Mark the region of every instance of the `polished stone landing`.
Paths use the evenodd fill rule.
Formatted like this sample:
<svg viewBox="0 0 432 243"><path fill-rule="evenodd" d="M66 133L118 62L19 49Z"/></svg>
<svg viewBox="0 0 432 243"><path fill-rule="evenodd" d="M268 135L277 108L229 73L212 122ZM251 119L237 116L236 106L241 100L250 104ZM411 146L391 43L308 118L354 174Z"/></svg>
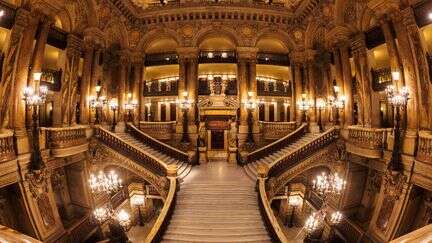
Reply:
<svg viewBox="0 0 432 243"><path fill-rule="evenodd" d="M178 193L176 207L166 232L163 238L163 242L270 242L270 238L266 230L260 214L257 202L257 195L254 182L247 177L242 168L236 165L229 164L225 161L213 162L195 167L185 179Z"/></svg>

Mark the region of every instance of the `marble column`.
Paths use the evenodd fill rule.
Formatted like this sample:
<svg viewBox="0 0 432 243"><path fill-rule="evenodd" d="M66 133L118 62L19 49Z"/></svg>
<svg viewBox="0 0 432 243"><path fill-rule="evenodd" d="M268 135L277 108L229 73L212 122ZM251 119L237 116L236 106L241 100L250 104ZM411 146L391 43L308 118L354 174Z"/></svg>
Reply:
<svg viewBox="0 0 432 243"><path fill-rule="evenodd" d="M179 54L179 78L177 88L178 86L178 98L177 96L178 101L180 101L184 99L183 94L186 90L187 69L187 58L183 55L180 54L181 52ZM180 105L177 105L177 109L176 114L177 118L176 127L176 136L179 141L181 137L183 132L183 113L181 109Z"/></svg>
<svg viewBox="0 0 432 243"><path fill-rule="evenodd" d="M136 54L133 58L132 60L133 72L134 70L133 77L133 82L131 91L132 91L133 96L133 100L139 101L138 102L138 106L135 110L134 115L134 124L139 125L141 107L143 106L141 99L142 93L140 93L140 86L142 82L143 64L143 58L140 54Z"/></svg>
<svg viewBox="0 0 432 243"><path fill-rule="evenodd" d="M91 76L92 72L92 66L94 55L94 44L95 46L94 40L90 39L87 35L84 39L84 53L83 68L81 81L80 104L80 124L88 124L90 120L89 117L90 113L88 100L87 100L90 95Z"/></svg>
<svg viewBox="0 0 432 243"><path fill-rule="evenodd" d="M197 112L198 106L198 55L199 51L197 49L192 52L188 62L187 73L188 71L187 79L187 83L188 99L192 102L192 106L188 112L188 130L190 134L197 134L196 120L199 119ZM193 138L192 141L196 141Z"/></svg>
<svg viewBox="0 0 432 243"><path fill-rule="evenodd" d="M314 50L307 50L305 54L306 54L306 61L307 73L308 81L307 85L308 91L308 97L311 101L312 102L312 106L308 113L310 123L309 125L311 132L315 133L319 132L319 128L317 124L317 114L316 105L317 91L317 87L316 80L317 78L315 74L315 61L316 51Z"/></svg>
<svg viewBox="0 0 432 243"><path fill-rule="evenodd" d="M417 78L417 90L410 90L412 94L417 91L419 100L419 115L420 113L419 122L419 128L427 130L431 129L432 125L432 84L430 81L429 72L429 68L428 63L426 57L426 52L424 43L422 43L422 39L419 27L417 25L414 13L414 10L410 7L402 10L402 14L403 22L406 27L407 33L406 31L410 44L410 49L413 55L414 60L414 64L416 68Z"/></svg>
<svg viewBox="0 0 432 243"><path fill-rule="evenodd" d="M18 154L29 152L29 146L28 141L26 138L26 109L22 94L23 90L27 86L29 67L33 48L34 38L38 25L39 20L37 16L32 13L27 15L28 20L26 28L21 37L21 42L19 49L18 59L16 61L15 83L13 87L14 103L11 112L13 126L17 140Z"/></svg>
<svg viewBox="0 0 432 243"><path fill-rule="evenodd" d="M380 19L380 25L384 35L387 49L390 60L390 66L392 71L400 71L401 73L401 80L400 80L396 83L395 84L397 88L399 88L403 86L403 77L402 72L403 72L397 48L397 46L394 35L389 22L387 19L383 18L384 19Z"/></svg>
<svg viewBox="0 0 432 243"><path fill-rule="evenodd" d="M30 12L22 8L18 8L15 17L15 22L11 30L10 39L3 64L3 69L0 85L0 96L3 97L0 106L0 130L7 128L17 128L21 127L21 130L24 130L24 120L16 116L20 113L23 118L25 114L24 103L22 100L22 90L20 90L26 86L26 80L23 79L17 80L19 69L16 69L16 65L21 62L21 66L28 70L23 59L21 59L23 55L31 52L32 43L31 35L36 33L37 22L33 20ZM15 127L14 120L18 120L22 122ZM24 52L20 52L24 48L31 48ZM27 55L28 59L29 62L29 55Z"/></svg>
<svg viewBox="0 0 432 243"><path fill-rule="evenodd" d="M70 126L76 123L75 115L76 115L75 109L77 101L78 75L80 57L82 41L77 35L69 34L67 39L66 56L61 92L61 98L62 126Z"/></svg>
<svg viewBox="0 0 432 243"><path fill-rule="evenodd" d="M90 96L96 96L96 86L98 83L100 76L100 68L99 61L102 51L102 47L98 45L95 45L94 51L94 55L92 65L91 75L90 90Z"/></svg>
<svg viewBox="0 0 432 243"><path fill-rule="evenodd" d="M399 53L401 57L401 63L403 67L403 71L402 76L403 76L404 84L410 91L410 98L407 104L406 114L407 124L406 124L408 132L417 133L417 129L419 128L419 115L420 111L419 106L419 96L416 69L415 70L414 58L412 54L410 41L408 36L406 27L404 22L400 15L395 14L392 18L392 20L396 34L396 37L398 41Z"/></svg>
<svg viewBox="0 0 432 243"><path fill-rule="evenodd" d="M256 101L257 99L256 67L256 60L257 48L249 47L237 47L237 55L238 59L237 68L237 73L238 91L240 106L240 115L239 138L239 146L242 147L246 140L249 129L248 122L248 112L246 108L245 103L250 98ZM257 115L258 109L252 112L252 132L256 134L258 131L258 122ZM247 96L249 92L252 92L252 97ZM257 139L257 136L254 136L255 140Z"/></svg>
<svg viewBox="0 0 432 243"><path fill-rule="evenodd" d="M36 88L39 87L39 84L34 82L33 74L37 72L41 72L44 59L45 49L47 42L50 27L51 27L54 21L50 18L46 16L45 16L41 18L41 23L38 36L37 37L35 47L32 58L31 68L29 72L28 83Z"/></svg>
<svg viewBox="0 0 432 243"><path fill-rule="evenodd" d="M345 127L353 124L353 102L352 85L352 81L351 66L349 58L349 51L348 46L344 45L339 48L340 49L341 59L341 63L343 74L343 94L345 97L345 107L342 115L344 123L343 123Z"/></svg>
<svg viewBox="0 0 432 243"><path fill-rule="evenodd" d="M353 56L354 60L357 79L359 83L359 92L358 92L360 103L360 107L359 112L363 113L361 114L362 120L358 122L364 126L368 127L372 127L372 116L371 118L372 104L371 96L372 92L371 83L370 71L367 58L367 51L364 34L360 34L355 36L351 43L352 45Z"/></svg>
<svg viewBox="0 0 432 243"><path fill-rule="evenodd" d="M116 131L122 131L125 127L125 122L127 119L127 115L125 109L125 104L127 101L127 90L128 74L128 70L130 59L130 54L128 50L123 50L118 53L119 55L119 72L117 82L118 86L117 87L118 91L117 95L118 103L118 121L116 129Z"/></svg>
<svg viewBox="0 0 432 243"><path fill-rule="evenodd" d="M304 92L304 90L302 78L303 77L302 72L301 64L300 63L296 63L294 67L294 71L295 89L295 96L296 98L293 105L294 105L296 110L297 110L296 115L296 119L297 123L301 123L302 121L302 111L298 108L298 104L302 99L302 95Z"/></svg>

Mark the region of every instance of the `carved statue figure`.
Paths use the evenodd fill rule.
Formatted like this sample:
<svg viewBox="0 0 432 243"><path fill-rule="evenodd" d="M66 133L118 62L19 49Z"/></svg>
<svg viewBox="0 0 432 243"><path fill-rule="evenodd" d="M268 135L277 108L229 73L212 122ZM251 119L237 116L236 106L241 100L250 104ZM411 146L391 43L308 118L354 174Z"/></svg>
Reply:
<svg viewBox="0 0 432 243"><path fill-rule="evenodd" d="M237 147L237 129L236 122L235 122L230 119L230 123L229 142L229 146L232 147Z"/></svg>
<svg viewBox="0 0 432 243"><path fill-rule="evenodd" d="M201 147L205 147L206 145L206 138L207 132L205 127L205 123L201 122L199 126L199 146Z"/></svg>

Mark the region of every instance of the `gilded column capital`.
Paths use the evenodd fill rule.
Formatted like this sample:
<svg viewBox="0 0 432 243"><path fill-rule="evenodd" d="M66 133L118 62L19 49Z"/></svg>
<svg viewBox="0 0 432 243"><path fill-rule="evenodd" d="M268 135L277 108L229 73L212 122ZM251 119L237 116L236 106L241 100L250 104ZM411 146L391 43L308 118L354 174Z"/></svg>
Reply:
<svg viewBox="0 0 432 243"><path fill-rule="evenodd" d="M366 49L366 39L364 33L358 33L352 38L351 43L351 47L353 52L356 52L361 51Z"/></svg>
<svg viewBox="0 0 432 243"><path fill-rule="evenodd" d="M131 63L138 65L143 65L145 58L145 54L142 52L132 52L131 54L130 52L130 57Z"/></svg>
<svg viewBox="0 0 432 243"><path fill-rule="evenodd" d="M194 60L198 59L199 52L199 48L195 47L180 47L176 49L176 51L179 57L179 59L189 59Z"/></svg>
<svg viewBox="0 0 432 243"><path fill-rule="evenodd" d="M131 54L130 50L126 49L122 50L121 50L117 52L118 57L119 55L119 59L121 66L123 63L123 65L128 63L132 60L131 58Z"/></svg>
<svg viewBox="0 0 432 243"><path fill-rule="evenodd" d="M91 42L95 45L104 46L104 42L105 38L104 34L99 28L93 27L89 27L91 28L86 28L84 31L84 42Z"/></svg>
<svg viewBox="0 0 432 243"><path fill-rule="evenodd" d="M293 63L295 65L301 64L305 62L305 53L302 51L292 51L289 56L290 58L291 63Z"/></svg>
<svg viewBox="0 0 432 243"><path fill-rule="evenodd" d="M15 15L15 19L14 28L18 28L23 30L28 26L31 15L29 11L23 8L18 8Z"/></svg>
<svg viewBox="0 0 432 243"><path fill-rule="evenodd" d="M414 26L417 27L417 23L416 22L413 8L409 7L405 8L406 9L401 10L401 15L403 23L407 28Z"/></svg>
<svg viewBox="0 0 432 243"><path fill-rule="evenodd" d="M237 50L237 55L239 60L245 60L243 59L250 60L256 60L258 51L258 48L252 47L237 47L236 52Z"/></svg>
<svg viewBox="0 0 432 243"><path fill-rule="evenodd" d="M304 51L305 55L304 53L305 59L306 61L311 62L309 61L314 61L317 54L317 51L312 49L308 49Z"/></svg>
<svg viewBox="0 0 432 243"><path fill-rule="evenodd" d="M73 34L68 34L67 39L67 44L66 49L67 53L73 55L77 55L79 56L83 43L82 39L77 36Z"/></svg>

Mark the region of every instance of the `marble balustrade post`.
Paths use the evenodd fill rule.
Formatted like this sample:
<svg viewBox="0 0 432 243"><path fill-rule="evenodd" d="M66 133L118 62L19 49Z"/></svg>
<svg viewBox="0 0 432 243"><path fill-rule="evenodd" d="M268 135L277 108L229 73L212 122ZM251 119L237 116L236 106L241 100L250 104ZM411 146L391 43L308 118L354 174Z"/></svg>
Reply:
<svg viewBox="0 0 432 243"><path fill-rule="evenodd" d="M81 81L80 104L80 124L87 124L90 122L89 117L90 113L88 99L90 95L91 76L92 70L92 66L94 55L94 48L95 44L93 40L87 35L84 39L84 45L83 52L84 50L83 66L82 77Z"/></svg>
<svg viewBox="0 0 432 243"><path fill-rule="evenodd" d="M3 65L3 69L0 85L0 94L2 98L2 104L0 104L0 130L7 128L21 128L22 131L25 131L24 124L21 118L17 117L21 111L21 117L25 115L24 103L22 100L22 88L24 88L26 84L22 78L18 80L18 75L19 69L16 68L20 62L20 66L24 67L28 70L22 57L24 54L28 54L31 49L26 49L26 52L24 48L31 48L31 35L35 33L37 24L34 20L29 11L22 8L18 8L15 17L15 22L11 30L10 37ZM22 123L15 125L14 121L18 119Z"/></svg>
<svg viewBox="0 0 432 243"><path fill-rule="evenodd" d="M76 114L75 110L77 101L78 75L79 64L80 58L80 54L82 42L80 38L73 34L69 34L67 38L66 57L64 69L64 73L62 82L61 95L61 108L62 116L61 120L63 126L70 126L76 124Z"/></svg>
<svg viewBox="0 0 432 243"><path fill-rule="evenodd" d="M348 46L344 45L339 48L340 50L341 58L341 62L343 74L343 94L345 97L345 106L343 112L344 113L340 115L343 117L343 123L345 127L349 126L353 124L353 102L352 83L351 64L349 58L349 51Z"/></svg>
<svg viewBox="0 0 432 243"><path fill-rule="evenodd" d="M367 58L367 50L366 45L365 38L364 34L358 34L352 41L352 45L353 55L355 66L357 78L359 82L359 98L361 105L360 109L362 120L360 124L366 127L372 127L372 98L371 100L372 92L371 83L370 70Z"/></svg>

